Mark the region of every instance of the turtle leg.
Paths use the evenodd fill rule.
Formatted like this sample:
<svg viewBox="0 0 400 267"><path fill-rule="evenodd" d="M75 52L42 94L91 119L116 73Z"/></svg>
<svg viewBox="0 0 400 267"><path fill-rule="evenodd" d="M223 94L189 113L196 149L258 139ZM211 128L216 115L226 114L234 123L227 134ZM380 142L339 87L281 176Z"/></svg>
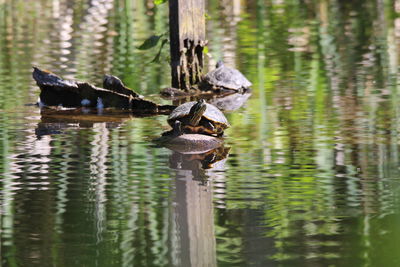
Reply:
<svg viewBox="0 0 400 267"><path fill-rule="evenodd" d="M177 120L176 120L173 127L173 135L175 136L179 136L183 134L182 124L181 121Z"/></svg>
<svg viewBox="0 0 400 267"><path fill-rule="evenodd" d="M211 122L207 122L207 126L211 129L212 129L212 132L216 133L217 138L218 137L222 137L224 135L224 131L220 128L215 127Z"/></svg>
<svg viewBox="0 0 400 267"><path fill-rule="evenodd" d="M162 135L163 136L170 136L174 134L174 130L170 130L170 131L163 132Z"/></svg>
<svg viewBox="0 0 400 267"><path fill-rule="evenodd" d="M175 121L174 125L172 126L172 130L162 133L162 136L175 136L175 137L183 134L182 123L179 121Z"/></svg>
<svg viewBox="0 0 400 267"><path fill-rule="evenodd" d="M208 121L204 123L206 124L204 125L206 129L210 129L212 131L203 131L206 133L210 135L213 135L213 133L217 133L217 137L219 133L217 131L216 127L210 122Z"/></svg>
<svg viewBox="0 0 400 267"><path fill-rule="evenodd" d="M223 137L224 135L224 133L223 129L220 128L216 130L217 136L218 137Z"/></svg>

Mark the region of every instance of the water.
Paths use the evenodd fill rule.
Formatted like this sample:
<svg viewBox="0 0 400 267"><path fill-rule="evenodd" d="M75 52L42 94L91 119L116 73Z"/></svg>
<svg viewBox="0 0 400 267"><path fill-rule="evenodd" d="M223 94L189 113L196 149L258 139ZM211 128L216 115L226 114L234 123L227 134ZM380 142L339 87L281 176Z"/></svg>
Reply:
<svg viewBox="0 0 400 267"><path fill-rule="evenodd" d="M48 69L63 77L83 80L99 85L104 73L113 73L142 95L157 94L159 89L169 85L168 48L164 51L158 64L150 63L159 49L141 51L136 48L150 35L168 32L166 5L155 7L151 1L96 0L88 1L16 1L0 0L0 209L1 265L6 266L338 266L400 266L398 250L400 243L400 184L398 127L400 120L398 75L400 32L400 1L260 1L208 1L207 31L209 42L208 68L212 67L222 57L227 65L236 66L253 82L253 94L243 106L226 114L232 126L226 131L225 150L217 155L183 156L150 142L168 128L165 116L141 118L117 114L86 117L72 114L46 114L33 105L40 91L31 78L32 65ZM219 158L217 162L209 163L210 158Z"/></svg>

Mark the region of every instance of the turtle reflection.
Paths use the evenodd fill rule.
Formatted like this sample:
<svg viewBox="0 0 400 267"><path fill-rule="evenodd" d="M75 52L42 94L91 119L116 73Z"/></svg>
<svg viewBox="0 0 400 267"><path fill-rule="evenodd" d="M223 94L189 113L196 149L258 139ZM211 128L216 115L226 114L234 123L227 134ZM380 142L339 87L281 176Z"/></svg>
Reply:
<svg viewBox="0 0 400 267"><path fill-rule="evenodd" d="M230 147L221 146L206 152L201 153L197 153L183 152L173 151L169 159L169 165L171 169L179 170L180 174L186 177L191 175L193 179L206 183L207 181L209 171L214 171L223 170L226 161L230 151Z"/></svg>
<svg viewBox="0 0 400 267"><path fill-rule="evenodd" d="M239 93L227 94L223 96L214 97L207 99L207 102L215 106L222 111L233 111L237 110L243 106L247 101L252 94L251 90L249 88L247 91L243 93Z"/></svg>

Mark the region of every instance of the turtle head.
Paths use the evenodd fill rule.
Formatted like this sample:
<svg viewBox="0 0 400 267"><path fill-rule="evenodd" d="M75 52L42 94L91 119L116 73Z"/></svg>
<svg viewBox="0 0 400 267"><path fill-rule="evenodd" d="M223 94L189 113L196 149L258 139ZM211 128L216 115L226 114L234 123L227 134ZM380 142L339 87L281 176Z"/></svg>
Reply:
<svg viewBox="0 0 400 267"><path fill-rule="evenodd" d="M206 103L204 99L200 99L199 101L192 106L189 112L189 124L193 126L197 126L199 123L201 119L201 118L205 112L207 107Z"/></svg>
<svg viewBox="0 0 400 267"><path fill-rule="evenodd" d="M216 63L216 68L218 68L224 66L224 64L222 60L218 60L217 65Z"/></svg>

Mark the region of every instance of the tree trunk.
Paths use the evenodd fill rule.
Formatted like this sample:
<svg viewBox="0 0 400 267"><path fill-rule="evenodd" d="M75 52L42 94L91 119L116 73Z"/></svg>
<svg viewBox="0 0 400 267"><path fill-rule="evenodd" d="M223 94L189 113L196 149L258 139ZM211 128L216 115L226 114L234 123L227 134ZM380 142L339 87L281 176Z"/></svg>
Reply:
<svg viewBox="0 0 400 267"><path fill-rule="evenodd" d="M203 66L203 49L206 44L205 33L205 0L169 0L169 5L170 13L169 17L170 21L170 45L171 65L172 87L182 89L187 91L195 84L200 83Z"/></svg>

